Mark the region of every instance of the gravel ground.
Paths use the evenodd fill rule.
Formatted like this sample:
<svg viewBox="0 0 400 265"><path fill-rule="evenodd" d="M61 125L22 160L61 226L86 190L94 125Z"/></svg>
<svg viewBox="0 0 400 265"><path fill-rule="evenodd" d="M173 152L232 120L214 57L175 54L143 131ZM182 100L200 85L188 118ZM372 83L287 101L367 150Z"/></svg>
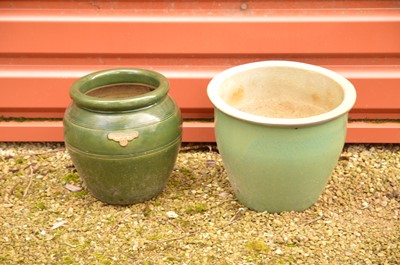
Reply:
<svg viewBox="0 0 400 265"><path fill-rule="evenodd" d="M200 145L184 145L180 152L177 163L169 182L161 195L145 203L128 206L110 206L96 200L87 191L74 169L69 156L62 144L46 143L0 143L0 264L399 264L400 256L400 145L350 145L346 146L327 187L316 204L305 212L285 212L280 214L258 213L247 209L237 201L232 193L219 155L214 146Z"/></svg>

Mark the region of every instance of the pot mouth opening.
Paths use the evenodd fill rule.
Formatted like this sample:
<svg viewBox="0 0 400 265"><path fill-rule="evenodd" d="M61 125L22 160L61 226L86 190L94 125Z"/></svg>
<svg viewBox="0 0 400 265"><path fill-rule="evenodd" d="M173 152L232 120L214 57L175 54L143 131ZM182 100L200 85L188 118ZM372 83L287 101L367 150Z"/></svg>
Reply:
<svg viewBox="0 0 400 265"><path fill-rule="evenodd" d="M212 79L208 86L208 95L215 108L233 117L251 122L269 125L298 126L324 122L345 114L353 107L356 97L355 89L349 81L340 75L330 70L318 66L289 61L263 61L236 66L220 73Z"/></svg>
<svg viewBox="0 0 400 265"><path fill-rule="evenodd" d="M156 88L147 84L135 83L128 83L124 84L123 83L119 84L107 85L106 86L95 88L88 91L84 94L93 97L107 99L121 99L129 97L133 97L141 95L148 93L152 91Z"/></svg>
<svg viewBox="0 0 400 265"><path fill-rule="evenodd" d="M74 102L81 107L89 110L102 112L113 111L130 111L147 107L157 103L168 95L169 87L169 83L166 77L157 72L149 70L137 68L115 68L91 73L81 78L74 82L70 89L70 95Z"/></svg>

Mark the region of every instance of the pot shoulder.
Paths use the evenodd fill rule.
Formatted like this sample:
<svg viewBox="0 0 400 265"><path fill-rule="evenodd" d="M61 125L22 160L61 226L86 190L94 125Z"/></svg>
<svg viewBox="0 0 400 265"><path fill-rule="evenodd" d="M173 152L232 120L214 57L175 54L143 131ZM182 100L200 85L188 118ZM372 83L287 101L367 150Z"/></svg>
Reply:
<svg viewBox="0 0 400 265"><path fill-rule="evenodd" d="M97 154L126 154L146 152L158 149L181 137L181 126L182 120L179 108L169 96L162 101L146 108L129 111L119 112L95 112L84 109L73 103L67 109L64 116L64 136L66 144L82 151Z"/></svg>

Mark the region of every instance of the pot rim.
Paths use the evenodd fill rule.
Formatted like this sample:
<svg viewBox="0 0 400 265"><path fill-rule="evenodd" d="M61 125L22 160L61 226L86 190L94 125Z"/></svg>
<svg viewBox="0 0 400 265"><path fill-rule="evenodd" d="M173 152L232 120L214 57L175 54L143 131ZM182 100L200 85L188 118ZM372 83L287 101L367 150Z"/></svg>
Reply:
<svg viewBox="0 0 400 265"><path fill-rule="evenodd" d="M112 68L91 73L80 78L74 82L70 88L70 95L74 102L82 108L98 111L124 111L138 109L155 104L163 98L167 96L169 89L169 83L167 78L160 73L150 70L138 68ZM86 93L93 89L116 84L139 84L151 86L155 89L147 93L129 97L119 98L100 98L87 95Z"/></svg>
<svg viewBox="0 0 400 265"><path fill-rule="evenodd" d="M269 60L271 61L260 61L236 66L228 69L218 74L212 79L208 85L207 92L208 96L215 108L230 116L243 120L255 123L268 125L291 126L298 126L316 124L328 121L334 119L347 113L354 106L356 99L356 92L352 83L341 75L331 70L319 66L293 61ZM321 74L331 79L339 84L343 91L344 98L342 102L335 108L327 112L318 115L301 118L273 118L247 113L239 110L235 108L223 101L219 94L219 89L223 82L228 78L239 73L253 69L260 68L271 68L273 67L286 67L311 71Z"/></svg>

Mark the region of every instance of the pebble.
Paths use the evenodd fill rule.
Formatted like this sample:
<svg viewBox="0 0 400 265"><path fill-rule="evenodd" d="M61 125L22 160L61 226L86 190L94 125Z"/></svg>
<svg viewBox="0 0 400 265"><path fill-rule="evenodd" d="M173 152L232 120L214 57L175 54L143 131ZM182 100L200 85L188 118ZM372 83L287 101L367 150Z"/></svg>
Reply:
<svg viewBox="0 0 400 265"><path fill-rule="evenodd" d="M168 218L174 219L179 217L179 216L176 212L172 211L168 211L167 213L166 211L166 215L168 216Z"/></svg>

